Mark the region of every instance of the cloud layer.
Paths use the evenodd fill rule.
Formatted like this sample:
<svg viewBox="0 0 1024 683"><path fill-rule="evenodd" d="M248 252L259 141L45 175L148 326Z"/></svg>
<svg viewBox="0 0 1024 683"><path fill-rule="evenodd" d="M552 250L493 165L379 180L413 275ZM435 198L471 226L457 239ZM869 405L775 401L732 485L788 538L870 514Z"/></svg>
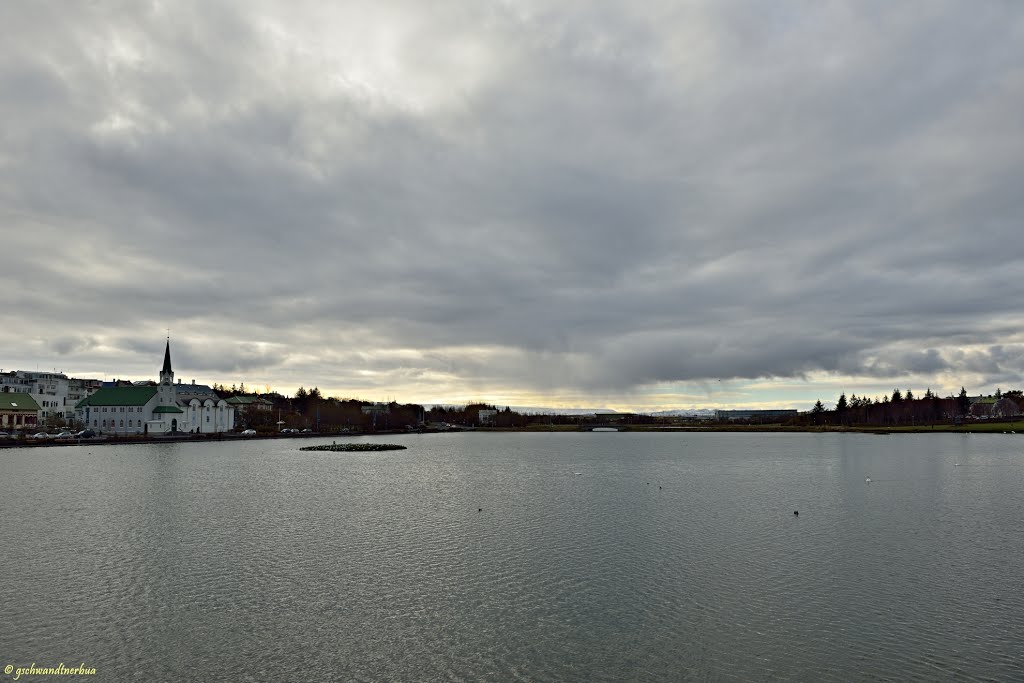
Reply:
<svg viewBox="0 0 1024 683"><path fill-rule="evenodd" d="M1020 224L1024 211L1024 17L1012 3L649 2L638 8L611 2L382 2L342 4L220 1L125 3L6 3L0 9L7 36L0 48L0 222L3 226L0 339L5 369L51 365L76 373L150 377L158 366L165 327L173 331L177 367L207 380L293 386L314 383L342 394L427 401L480 397L554 404L597 401L658 408L691 401L729 404L771 401L771 383L806 382L808 396L820 386L887 386L899 381L949 389L1019 385L1024 371ZM723 400L704 390L721 379L740 393Z"/></svg>

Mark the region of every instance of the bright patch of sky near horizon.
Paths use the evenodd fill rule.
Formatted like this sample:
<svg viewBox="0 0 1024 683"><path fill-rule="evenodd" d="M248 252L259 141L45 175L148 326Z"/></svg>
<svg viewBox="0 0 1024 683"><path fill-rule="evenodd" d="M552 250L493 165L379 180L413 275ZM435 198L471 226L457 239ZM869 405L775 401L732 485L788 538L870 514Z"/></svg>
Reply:
<svg viewBox="0 0 1024 683"><path fill-rule="evenodd" d="M57 368L78 376L154 378L169 326L178 377L291 391L312 384L333 395L436 403L488 400L499 404L651 410L699 407L809 407L818 398L832 403L841 391L878 397L894 388L972 393L1024 385L1024 248L1018 235L1024 207L1024 14L1014 2L645 2L412 2L334 3L221 0L131 2L0 4L6 37L0 46L0 292L0 368Z"/></svg>

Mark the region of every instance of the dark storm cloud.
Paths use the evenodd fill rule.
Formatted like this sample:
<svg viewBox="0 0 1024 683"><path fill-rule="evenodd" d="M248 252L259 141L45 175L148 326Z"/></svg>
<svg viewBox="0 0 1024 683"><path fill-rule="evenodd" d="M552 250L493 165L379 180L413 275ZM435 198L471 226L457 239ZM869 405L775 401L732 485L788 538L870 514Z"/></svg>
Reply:
<svg viewBox="0 0 1024 683"><path fill-rule="evenodd" d="M51 340L50 345L54 352L62 356L74 353L83 353L95 348L98 344L96 339L91 337L79 337L66 336L56 338Z"/></svg>
<svg viewBox="0 0 1024 683"><path fill-rule="evenodd" d="M625 391L663 382L804 377L821 372L883 379L901 375L1019 380L1022 310L1019 179L1024 171L1024 21L1010 3L646 3L641 9L613 3L382 3L356 8L224 2L6 4L0 14L9 36L0 49L0 206L5 256L0 285L20 295L0 313L5 328L71 358L121 359L145 375L165 327L173 328L182 367L211 374L251 373L289 385L291 374L359 387L447 378L454 386ZM0 332L5 349L17 343L13 332Z"/></svg>

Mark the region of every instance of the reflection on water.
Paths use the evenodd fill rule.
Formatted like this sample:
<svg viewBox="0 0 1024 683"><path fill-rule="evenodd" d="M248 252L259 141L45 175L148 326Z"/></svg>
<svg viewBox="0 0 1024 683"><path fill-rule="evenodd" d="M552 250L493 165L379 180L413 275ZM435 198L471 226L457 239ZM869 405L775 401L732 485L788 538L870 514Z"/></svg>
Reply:
<svg viewBox="0 0 1024 683"><path fill-rule="evenodd" d="M1024 441L1004 435L676 434L470 434L398 436L410 450L381 453L301 453L296 442L20 449L0 452L0 549L0 651L5 663L85 663L98 669L92 680L588 680L815 680L1020 678L1024 626L1024 502Z"/></svg>

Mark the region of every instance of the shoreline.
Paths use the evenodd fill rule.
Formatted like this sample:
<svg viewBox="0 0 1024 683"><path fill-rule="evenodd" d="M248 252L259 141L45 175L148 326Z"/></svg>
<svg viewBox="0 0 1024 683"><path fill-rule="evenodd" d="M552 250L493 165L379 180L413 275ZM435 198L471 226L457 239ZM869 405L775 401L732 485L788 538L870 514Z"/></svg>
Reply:
<svg viewBox="0 0 1024 683"><path fill-rule="evenodd" d="M252 435L234 433L162 435L158 436L103 436L90 438L57 440L53 439L37 440L12 437L0 439L0 449L19 448L178 443L230 442L279 439L342 438L420 434L476 432L489 433L584 433L594 431L574 425L544 425L527 428L502 428L482 427L447 430L384 430L367 433L345 433L321 432L290 434L273 433ZM669 426L637 425L625 425L614 428L616 433L640 432L655 433L834 433L880 435L907 434L997 434L1016 435L1018 430L1024 435L1024 419L1022 421L960 425L892 426L851 427L845 426L725 425Z"/></svg>

